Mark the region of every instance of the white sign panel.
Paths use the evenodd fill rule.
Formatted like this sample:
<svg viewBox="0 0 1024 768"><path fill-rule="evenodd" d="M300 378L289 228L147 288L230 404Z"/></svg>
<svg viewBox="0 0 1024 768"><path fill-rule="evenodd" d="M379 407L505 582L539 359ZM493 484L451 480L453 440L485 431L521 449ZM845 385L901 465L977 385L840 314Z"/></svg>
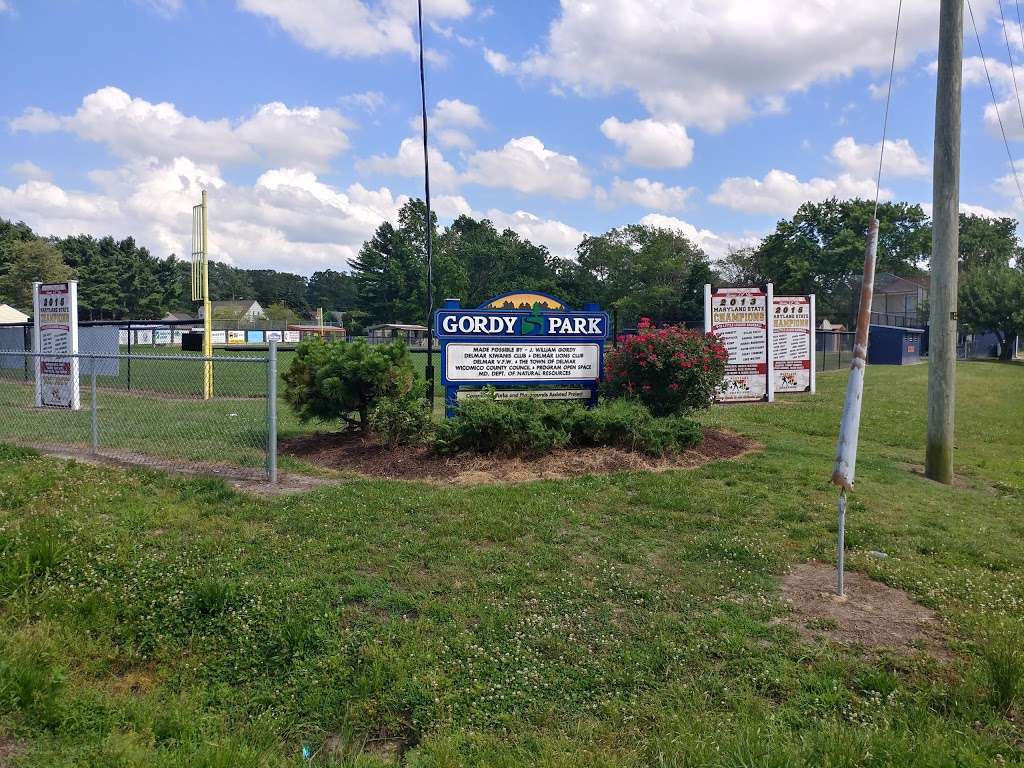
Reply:
<svg viewBox="0 0 1024 768"><path fill-rule="evenodd" d="M80 409L79 359L65 356L78 354L77 281L59 283L33 283L34 324L34 349L44 356L35 358L36 405L40 407L66 408L76 410Z"/></svg>
<svg viewBox="0 0 1024 768"><path fill-rule="evenodd" d="M152 345L153 341L153 330L138 330L136 333L136 345Z"/></svg>
<svg viewBox="0 0 1024 768"><path fill-rule="evenodd" d="M224 330L213 330L211 333L211 344L217 344L222 345L227 342L227 332ZM202 332L202 329L199 330Z"/></svg>
<svg viewBox="0 0 1024 768"><path fill-rule="evenodd" d="M227 343L232 345L241 344L245 344L246 338L244 330L227 330Z"/></svg>
<svg viewBox="0 0 1024 768"><path fill-rule="evenodd" d="M446 346L445 373L447 380L454 382L520 381L525 382L552 381L581 381L592 382L600 377L600 348L598 344L584 343L520 344L506 343L478 344L451 342Z"/></svg>
<svg viewBox="0 0 1024 768"><path fill-rule="evenodd" d="M178 346L182 345L183 338L185 331L176 329L173 332L173 343Z"/></svg>
<svg viewBox="0 0 1024 768"><path fill-rule="evenodd" d="M169 330L156 330L154 333L154 341L156 345L167 345L171 343L172 339L172 332Z"/></svg>
<svg viewBox="0 0 1024 768"><path fill-rule="evenodd" d="M281 342L283 339L283 335L282 331L268 330L270 331L266 331L265 337L267 342Z"/></svg>
<svg viewBox="0 0 1024 768"><path fill-rule="evenodd" d="M129 343L129 330L118 330L118 342L119 346L127 346Z"/></svg>
<svg viewBox="0 0 1024 768"><path fill-rule="evenodd" d="M814 353L815 302L813 296L773 297L773 330L772 341L774 386L776 392L814 392L816 388Z"/></svg>
<svg viewBox="0 0 1024 768"><path fill-rule="evenodd" d="M729 402L774 401L774 379L771 356L772 326L772 314L769 310L773 300L772 283L765 287L723 288L712 291L710 284L705 286L705 331L717 335L722 341L728 354L724 380L716 392L716 402Z"/></svg>
<svg viewBox="0 0 1024 768"><path fill-rule="evenodd" d="M301 338L301 332L296 330L285 330L284 333L284 341L287 343L292 343L299 342Z"/></svg>

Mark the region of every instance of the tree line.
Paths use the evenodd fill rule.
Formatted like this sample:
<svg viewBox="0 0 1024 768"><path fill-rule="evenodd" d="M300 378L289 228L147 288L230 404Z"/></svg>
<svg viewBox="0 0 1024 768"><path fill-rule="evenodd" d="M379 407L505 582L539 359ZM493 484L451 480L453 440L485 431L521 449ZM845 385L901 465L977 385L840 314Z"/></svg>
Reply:
<svg viewBox="0 0 1024 768"><path fill-rule="evenodd" d="M465 306L475 306L502 292L526 288L551 293L576 306L593 301L618 314L623 328L646 316L660 322L701 321L704 283L741 285L774 282L776 294L817 294L819 316L849 324L855 313L866 237L874 202L834 199L802 205L792 218L784 219L755 246L734 250L717 263L680 232L634 224L582 239L573 259L558 257L509 229L499 231L490 221L463 215L444 228L431 219L434 307L450 296L460 298ZM339 313L352 333L377 322L426 322L425 205L414 198L401 207L397 223L383 222L361 248L348 270L324 269L309 277L268 269L243 269L215 261L210 262L210 289L212 299L254 299L284 320L307 316L317 308ZM0 300L24 309L30 305L32 280L79 279L81 316L87 319L151 319L172 312L195 312L190 295L189 263L173 254L159 259L133 240L81 235L58 238L38 236L25 224L0 220ZM961 214L960 259L964 282L972 291L961 296L965 320L1012 331L1022 298L1013 309L1018 281L1024 293L1024 261L1014 219ZM931 222L919 205L895 202L879 205L878 271L916 279L926 275L931 246Z"/></svg>

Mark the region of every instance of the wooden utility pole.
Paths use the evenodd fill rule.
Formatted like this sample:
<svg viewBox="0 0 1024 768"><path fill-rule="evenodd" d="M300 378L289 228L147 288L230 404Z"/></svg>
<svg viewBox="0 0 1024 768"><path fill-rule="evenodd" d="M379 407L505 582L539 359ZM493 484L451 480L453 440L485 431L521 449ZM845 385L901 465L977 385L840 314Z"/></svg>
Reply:
<svg viewBox="0 0 1024 768"><path fill-rule="evenodd" d="M963 0L941 0L938 57L933 169L933 236L930 291L928 413L926 460L926 476L948 485L953 480L953 458L957 324L959 204L963 15Z"/></svg>

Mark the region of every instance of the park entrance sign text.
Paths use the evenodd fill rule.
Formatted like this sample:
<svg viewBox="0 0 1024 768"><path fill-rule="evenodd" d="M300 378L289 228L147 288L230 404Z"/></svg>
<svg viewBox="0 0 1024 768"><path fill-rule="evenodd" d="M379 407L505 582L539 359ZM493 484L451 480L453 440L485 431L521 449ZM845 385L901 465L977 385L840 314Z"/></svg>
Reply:
<svg viewBox="0 0 1024 768"><path fill-rule="evenodd" d="M40 354L35 358L35 398L37 407L49 407L79 410L80 403L77 291L77 281L57 283L33 283L34 351Z"/></svg>
<svg viewBox="0 0 1024 768"><path fill-rule="evenodd" d="M434 316L434 333L441 343L442 383L446 390L446 412L450 415L458 401L473 397L484 386L497 387L500 399L529 396L551 399L585 399L596 403L598 381L602 376L604 344L609 334L609 316L595 305L587 305L583 311L571 311L559 300L544 294L519 291L497 297L474 309L463 309L458 300L450 299Z"/></svg>

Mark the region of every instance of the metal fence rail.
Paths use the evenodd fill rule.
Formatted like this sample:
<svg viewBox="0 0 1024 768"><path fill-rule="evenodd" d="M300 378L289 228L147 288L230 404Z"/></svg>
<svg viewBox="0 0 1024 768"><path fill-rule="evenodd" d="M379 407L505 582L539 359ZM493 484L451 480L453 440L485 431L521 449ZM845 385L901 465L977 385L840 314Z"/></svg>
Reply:
<svg viewBox="0 0 1024 768"><path fill-rule="evenodd" d="M849 366L853 356L853 348L855 333L844 331L830 331L818 329L815 334L815 344L816 370L821 371L844 369Z"/></svg>
<svg viewBox="0 0 1024 768"><path fill-rule="evenodd" d="M277 482L277 348L273 343L264 356L229 355L208 357L178 354L85 354L54 356L20 350L0 350L0 442L50 449L86 452L133 463L163 467L262 468L268 480ZM36 406L36 378L37 360L78 361L81 408L77 410ZM203 365L212 360L218 385L216 397L203 400ZM125 368L132 366L132 383L130 389Z"/></svg>

